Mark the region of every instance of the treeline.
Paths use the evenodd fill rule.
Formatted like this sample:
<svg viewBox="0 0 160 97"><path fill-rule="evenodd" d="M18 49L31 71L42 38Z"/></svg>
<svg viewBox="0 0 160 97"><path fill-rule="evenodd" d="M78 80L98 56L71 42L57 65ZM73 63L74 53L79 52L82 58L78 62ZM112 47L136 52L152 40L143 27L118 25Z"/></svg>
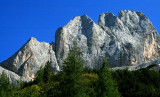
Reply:
<svg viewBox="0 0 160 97"><path fill-rule="evenodd" d="M113 71L112 73L112 77L116 80L118 87L118 89L122 96L127 97L160 97L160 71L158 72L157 72L153 70L151 70L147 68L142 68L144 69L141 69L134 71L122 70Z"/></svg>
<svg viewBox="0 0 160 97"><path fill-rule="evenodd" d="M81 57L81 52L79 48L77 46L75 42L74 45L69 53L67 58L64 60L64 64L62 68L62 71L57 74L54 74L50 61L46 63L45 67L41 67L39 71L38 71L34 80L27 83L23 83L20 81L18 86L12 86L9 81L4 71L0 77L0 97L122 97L120 96L129 97L159 97L160 95L160 72L156 72L147 68L143 69L140 69L136 71L120 70L118 70L114 71L108 68L108 64L106 59L104 59L104 61L101 67L102 68L94 69L84 68L83 65L83 61Z"/></svg>

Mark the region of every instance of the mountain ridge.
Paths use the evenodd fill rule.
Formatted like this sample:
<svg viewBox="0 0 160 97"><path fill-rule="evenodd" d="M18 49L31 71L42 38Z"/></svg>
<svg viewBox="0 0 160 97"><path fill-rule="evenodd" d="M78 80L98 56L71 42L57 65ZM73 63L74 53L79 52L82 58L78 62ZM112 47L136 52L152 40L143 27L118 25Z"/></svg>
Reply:
<svg viewBox="0 0 160 97"><path fill-rule="evenodd" d="M33 79L37 70L39 70L40 66L44 66L47 61L51 61L53 67L55 72L61 71L63 60L66 58L69 51L72 46L73 41L77 42L78 46L82 51L82 57L84 60L84 66L92 68L98 68L102 65L100 65L105 57L107 58L109 63L111 67L134 66L130 68L134 70L134 69L144 67L153 63L159 63L160 49L160 37L157 31L151 22L142 12L138 11L137 12L130 10L123 10L119 12L118 17L113 14L109 12L100 14L98 21L98 25L90 18L85 14L83 16L79 16L75 17L71 20L63 27L58 28L55 35L55 42L50 43L40 42L35 38L31 38L12 56L6 60L1 63L1 66L5 68L14 72L20 76L27 77L25 78Z"/></svg>

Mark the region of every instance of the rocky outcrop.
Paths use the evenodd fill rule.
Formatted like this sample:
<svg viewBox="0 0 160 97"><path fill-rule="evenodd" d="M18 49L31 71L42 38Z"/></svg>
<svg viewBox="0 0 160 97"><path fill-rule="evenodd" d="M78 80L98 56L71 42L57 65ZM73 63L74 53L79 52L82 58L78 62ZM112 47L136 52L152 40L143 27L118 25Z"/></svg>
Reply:
<svg viewBox="0 0 160 97"><path fill-rule="evenodd" d="M32 79L34 78L36 73L40 68L42 65L42 67L47 63L45 62L50 61L55 72L59 71L59 67L57 63L56 56L55 58L55 53L53 47L54 49L54 43L48 44L50 43L40 42L38 41L34 38L30 38L26 44L24 44L24 45L21 49L8 59L1 63L1 66L23 77L27 79Z"/></svg>
<svg viewBox="0 0 160 97"><path fill-rule="evenodd" d="M11 82L12 85L18 85L19 81L23 81L27 82L33 79L29 78L27 78L23 76L19 76L19 75L15 73L0 66L0 75L1 75L3 71L7 76L8 77L10 82Z"/></svg>
<svg viewBox="0 0 160 97"><path fill-rule="evenodd" d="M62 69L63 61L66 57L72 46L73 41L76 41L78 45L82 52L82 56L84 60L84 65L92 68L96 68L100 67L102 62L105 57L107 58L110 66L113 67L117 67L114 69L121 68L127 68L124 66L129 66L130 70L138 69L149 65L154 63L159 64L160 54L160 37L157 31L152 24L148 18L141 12L137 12L129 10L123 10L119 12L118 17L111 13L103 13L99 16L98 25L91 19L86 15L76 17L72 20L65 26L59 28L56 32L55 38L55 42L50 43L38 42L35 38L31 38L20 50L11 57L5 61L1 63L1 66L17 74L28 79L33 79L37 70L39 70L40 66L44 66L47 61L51 61L53 67L56 72Z"/></svg>
<svg viewBox="0 0 160 97"><path fill-rule="evenodd" d="M56 53L57 61L61 66L63 59L67 58L66 57L68 52L69 51L73 41L77 41L78 45L81 49L83 53L83 58L85 61L85 66L88 66L92 68L97 67L99 67L104 57L108 57L107 58L109 62L110 66L114 67L119 66L133 66L142 64L147 63L151 61L153 61L153 59L157 60L156 57L158 57L160 53L160 41L159 43L160 38L157 31L156 30L150 21L145 15L140 12L122 10L121 12L120 10L118 17L115 16L111 13L103 13L99 16L99 20L98 24L94 23L89 17L85 15L76 17L72 20L65 26L58 29L56 33L55 41L56 45Z"/></svg>
<svg viewBox="0 0 160 97"><path fill-rule="evenodd" d="M82 51L83 53L83 57L85 65L86 66L88 66L92 68L95 67L99 67L99 63L101 63L101 57L103 60L104 54L102 48L107 40L108 38L109 40L109 35L97 24L92 21L87 15L82 15L84 16L80 16L76 17L68 23L65 27L61 28L58 29L56 33L55 41L56 47L55 52L56 50L56 56L58 64L62 65L63 60L67 57L67 53L68 53L72 45L73 41L77 41L78 45Z"/></svg>
<svg viewBox="0 0 160 97"><path fill-rule="evenodd" d="M18 84L18 80L20 80L20 76L15 73L5 69L4 68L0 66L0 74L2 74L3 70L9 79L11 83L12 82L13 85L17 85Z"/></svg>

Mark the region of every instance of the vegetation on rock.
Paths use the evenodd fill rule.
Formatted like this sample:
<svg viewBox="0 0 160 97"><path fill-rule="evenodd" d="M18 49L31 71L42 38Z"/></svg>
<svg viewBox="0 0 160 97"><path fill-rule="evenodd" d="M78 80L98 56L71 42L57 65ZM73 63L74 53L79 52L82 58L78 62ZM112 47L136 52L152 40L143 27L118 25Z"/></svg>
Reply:
<svg viewBox="0 0 160 97"><path fill-rule="evenodd" d="M75 42L74 45L70 51L67 58L64 61L62 71L57 74L54 74L53 69L50 62L46 63L45 67L41 67L39 71L38 71L34 80L32 81L23 83L20 81L18 86L12 86L9 81L5 72L2 73L0 77L0 97L118 97L122 96L127 97L159 97L160 95L160 89L159 91L160 85L160 72L158 72L151 70L147 68L141 69L134 71L122 70L118 70L114 71L108 68L108 64L106 58L104 61L101 67L101 68L94 69L90 69L86 67L84 69L83 62L81 55L82 54Z"/></svg>

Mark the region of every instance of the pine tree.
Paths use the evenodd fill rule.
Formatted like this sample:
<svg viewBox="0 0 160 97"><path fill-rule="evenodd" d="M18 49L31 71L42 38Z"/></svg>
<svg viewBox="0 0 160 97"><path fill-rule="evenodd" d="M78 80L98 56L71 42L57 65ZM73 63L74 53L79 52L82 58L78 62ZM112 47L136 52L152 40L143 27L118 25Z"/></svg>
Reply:
<svg viewBox="0 0 160 97"><path fill-rule="evenodd" d="M73 42L73 46L70 51L67 58L64 60L63 71L63 76L64 76L63 80L60 85L62 87L62 91L63 95L61 96L70 97L83 97L85 95L84 92L82 80L83 63L83 61L81 57L82 52L80 50L77 46L77 43L75 42Z"/></svg>
<svg viewBox="0 0 160 97"><path fill-rule="evenodd" d="M0 96L7 97L8 94L8 97L10 93L11 95L11 87L12 89L9 79L4 71L3 71L1 75L0 76Z"/></svg>
<svg viewBox="0 0 160 97"><path fill-rule="evenodd" d="M39 71L37 71L35 80L36 82L37 83L41 85L46 83L51 82L52 78L53 80L54 73L51 66L51 63L48 61L44 67L44 68L41 66Z"/></svg>
<svg viewBox="0 0 160 97"><path fill-rule="evenodd" d="M43 79L44 69L41 65L40 70L37 71L36 75L35 80L37 84L42 85L43 83Z"/></svg>
<svg viewBox="0 0 160 97"><path fill-rule="evenodd" d="M101 68L100 67L99 78L99 82L98 80L99 86L99 91L100 89L99 94L98 96L101 97L119 97L120 95L120 93L119 93L115 82L112 78L111 72L108 67L107 68L108 63L106 59L104 59L104 61Z"/></svg>
<svg viewBox="0 0 160 97"><path fill-rule="evenodd" d="M48 61L45 66L44 68L43 81L46 83L51 81L53 73L51 65L51 62Z"/></svg>

